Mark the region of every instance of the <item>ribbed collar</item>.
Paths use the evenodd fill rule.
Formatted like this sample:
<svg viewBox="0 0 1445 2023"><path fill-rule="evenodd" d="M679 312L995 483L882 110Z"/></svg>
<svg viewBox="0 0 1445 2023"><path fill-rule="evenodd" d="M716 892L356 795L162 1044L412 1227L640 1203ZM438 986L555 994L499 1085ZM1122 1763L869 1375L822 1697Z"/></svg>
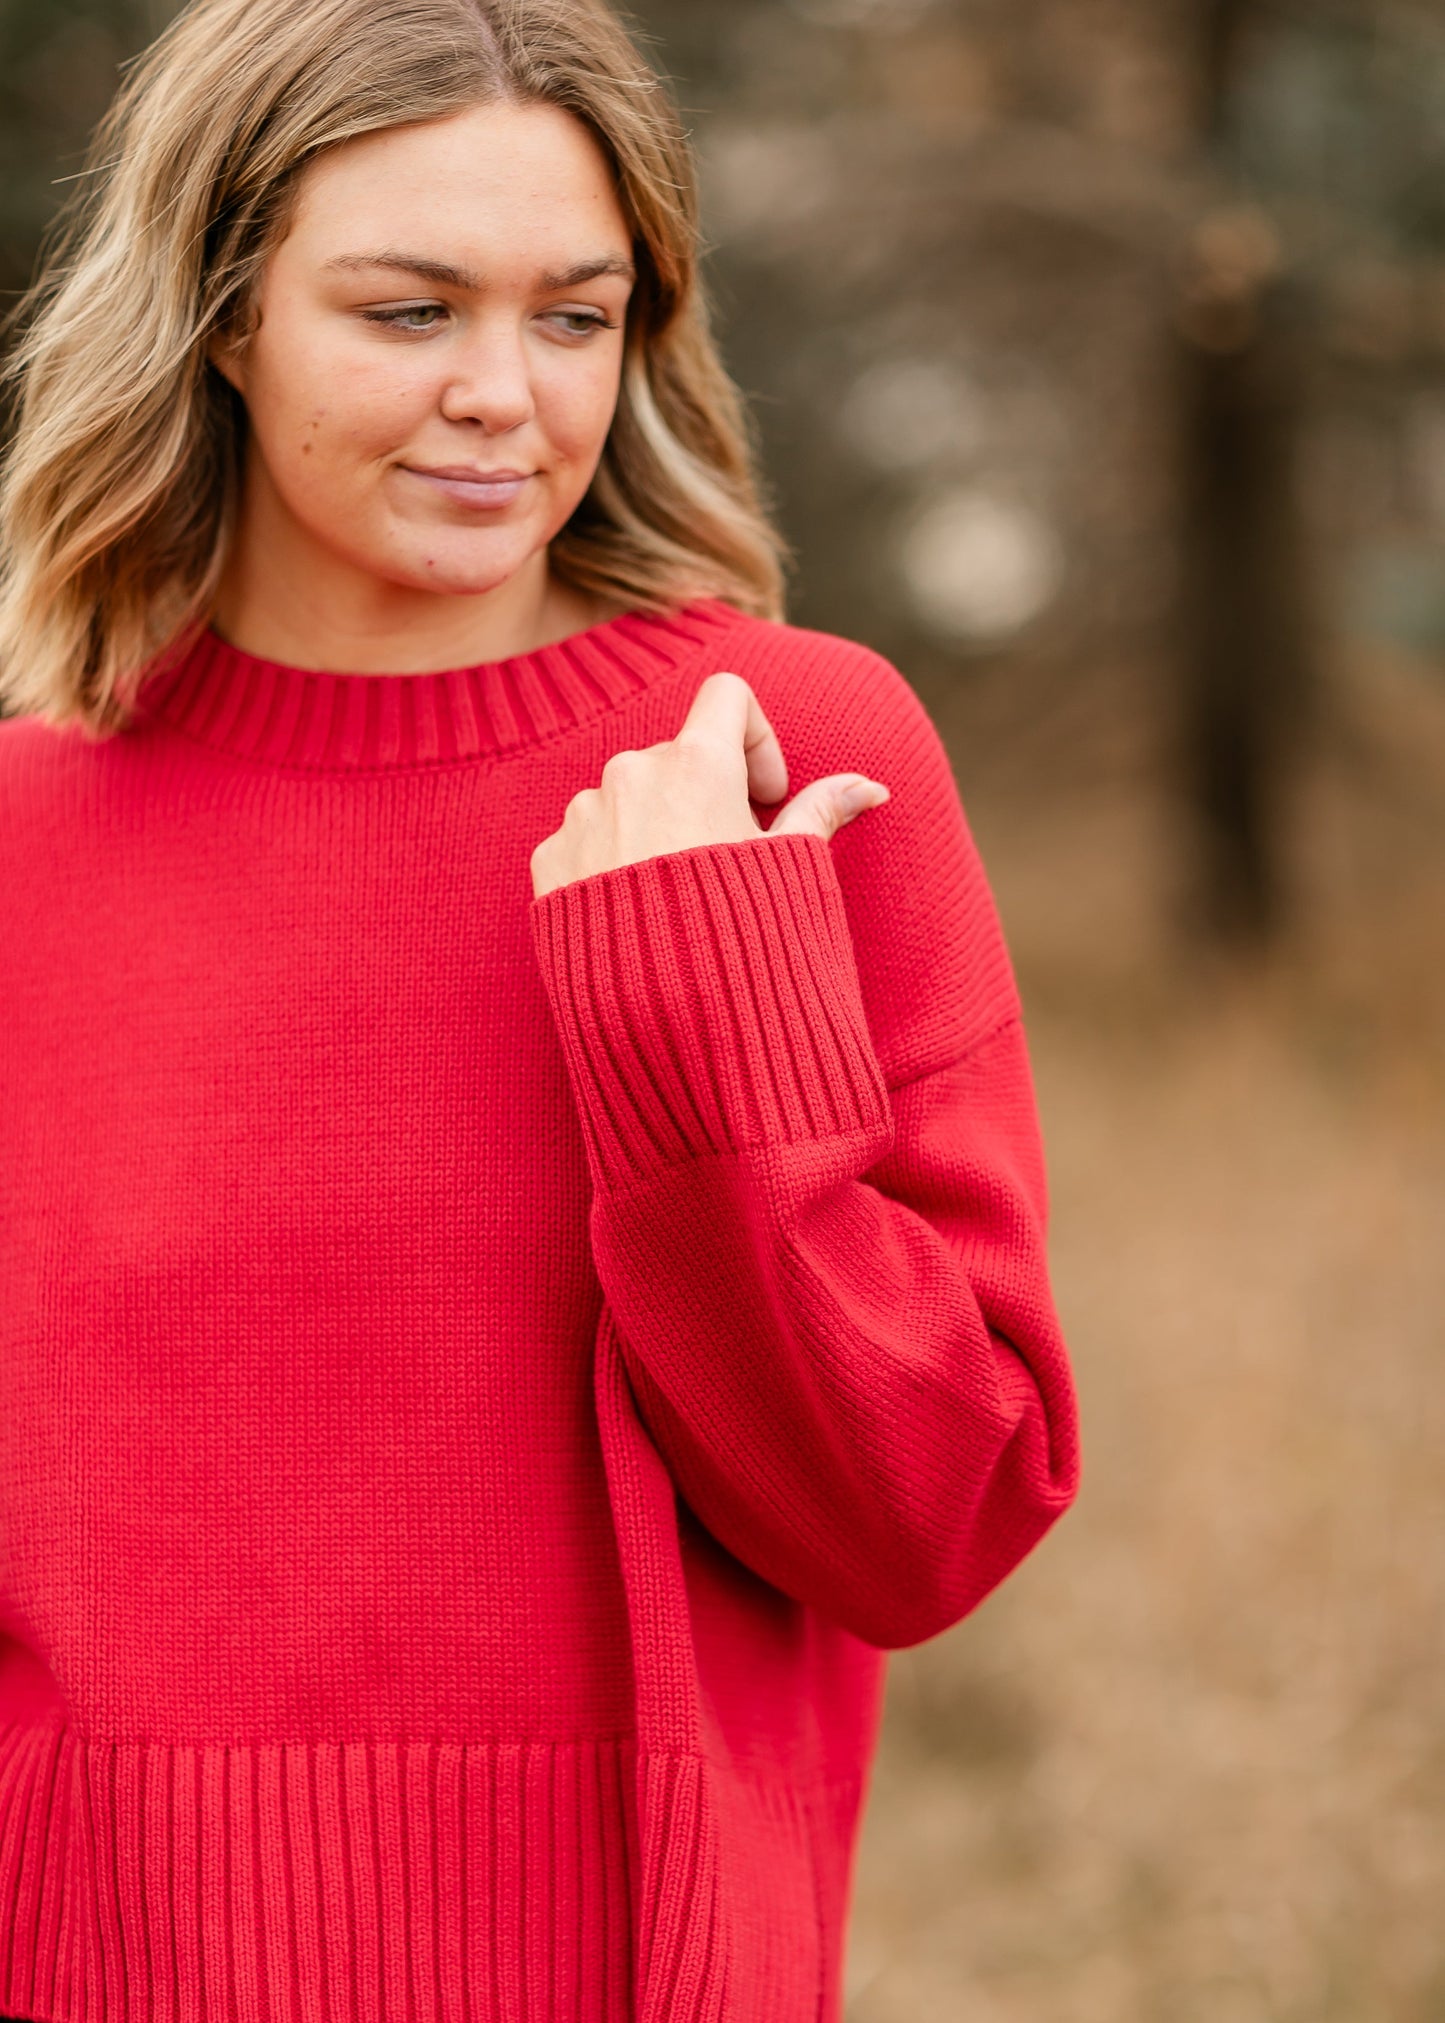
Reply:
<svg viewBox="0 0 1445 2023"><path fill-rule="evenodd" d="M540 742L628 700L739 623L742 613L720 598L705 596L664 615L631 611L521 655L439 672L366 674L298 669L254 656L206 631L182 660L143 684L135 714L160 720L212 749L279 766L326 771L401 770L482 758Z"/></svg>

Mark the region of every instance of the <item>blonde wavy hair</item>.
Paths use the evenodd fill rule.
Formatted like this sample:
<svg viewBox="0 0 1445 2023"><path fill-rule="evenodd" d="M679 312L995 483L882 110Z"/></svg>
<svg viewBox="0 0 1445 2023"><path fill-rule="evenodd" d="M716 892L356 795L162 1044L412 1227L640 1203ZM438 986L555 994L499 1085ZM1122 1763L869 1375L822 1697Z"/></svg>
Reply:
<svg viewBox="0 0 1445 2023"><path fill-rule="evenodd" d="M659 613L699 595L716 595L755 615L781 619L790 551L768 516L752 420L715 347L701 274L695 159L671 93L606 0L192 0L133 68L97 132L80 197L60 220L39 280L19 307L22 334L3 375L16 389L14 432L0 482L0 705L103 736L125 727L145 676L187 645L208 622L235 519L244 440L245 408L206 357L211 338L245 343L264 261L287 229L300 173L321 151L382 128L437 119L486 102L548 103L582 119L605 149L633 235L638 278L629 307L618 406L590 490L548 549L553 569L574 587Z"/></svg>

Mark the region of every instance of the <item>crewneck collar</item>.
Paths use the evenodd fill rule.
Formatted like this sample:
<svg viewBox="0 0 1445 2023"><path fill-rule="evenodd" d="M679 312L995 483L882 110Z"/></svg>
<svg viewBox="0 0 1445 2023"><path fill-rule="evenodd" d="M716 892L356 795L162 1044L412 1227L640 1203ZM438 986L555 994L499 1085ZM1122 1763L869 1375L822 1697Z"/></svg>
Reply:
<svg viewBox="0 0 1445 2023"><path fill-rule="evenodd" d="M663 615L631 610L525 653L444 672L367 674L299 669L248 653L207 630L179 662L145 682L135 707L137 717L154 718L214 750L277 766L314 771L395 771L483 759L539 743L619 706L739 624L738 608L717 597L701 597Z"/></svg>

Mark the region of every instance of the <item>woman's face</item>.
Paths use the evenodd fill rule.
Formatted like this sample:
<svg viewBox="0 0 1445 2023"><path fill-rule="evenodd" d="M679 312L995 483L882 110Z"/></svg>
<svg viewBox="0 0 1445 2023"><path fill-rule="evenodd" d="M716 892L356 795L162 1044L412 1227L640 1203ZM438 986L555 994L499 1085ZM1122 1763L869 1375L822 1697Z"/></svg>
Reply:
<svg viewBox="0 0 1445 2023"><path fill-rule="evenodd" d="M606 158L585 125L553 106L501 104L364 137L321 156L304 174L291 227L262 273L258 325L243 348L214 361L242 394L249 415L246 516L322 566L350 568L400 587L456 594L481 593L504 581L560 530L588 490L618 402L626 308L634 280L631 238Z"/></svg>

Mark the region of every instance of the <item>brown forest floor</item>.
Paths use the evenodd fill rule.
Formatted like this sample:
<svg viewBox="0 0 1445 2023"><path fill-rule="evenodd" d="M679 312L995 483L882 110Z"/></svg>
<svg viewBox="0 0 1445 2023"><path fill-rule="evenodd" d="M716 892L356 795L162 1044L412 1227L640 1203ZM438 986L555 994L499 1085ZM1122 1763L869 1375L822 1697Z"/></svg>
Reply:
<svg viewBox="0 0 1445 2023"><path fill-rule="evenodd" d="M1055 1284L1081 1391L1086 1480L1077 1505L1010 1580L947 1636L891 1658L887 1719L862 1841L849 1952L849 2023L1438 2023L1445 2015L1445 816L1445 677L1388 664L1340 678L1334 713L1297 805L1297 927L1264 971L1244 977L1172 953L1158 868L1170 861L1160 807L1122 771L1046 795L994 795L963 760L957 770L1009 930L1023 986L1050 1164Z"/></svg>

